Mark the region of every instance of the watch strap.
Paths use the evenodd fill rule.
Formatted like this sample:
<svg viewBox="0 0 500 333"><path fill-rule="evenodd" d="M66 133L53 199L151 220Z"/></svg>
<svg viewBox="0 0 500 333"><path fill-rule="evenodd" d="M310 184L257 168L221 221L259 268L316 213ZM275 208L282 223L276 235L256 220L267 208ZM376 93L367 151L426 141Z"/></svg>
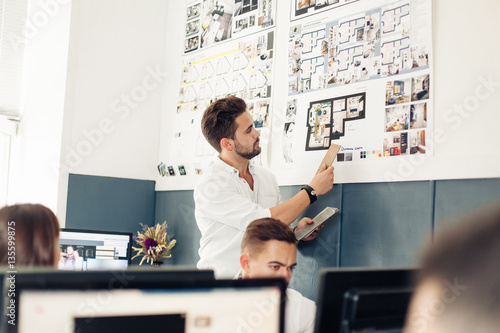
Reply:
<svg viewBox="0 0 500 333"><path fill-rule="evenodd" d="M306 185L302 187L301 190L305 190L308 195L310 200L310 204L314 203L317 199L317 195L313 194L314 189L310 186L308 185Z"/></svg>

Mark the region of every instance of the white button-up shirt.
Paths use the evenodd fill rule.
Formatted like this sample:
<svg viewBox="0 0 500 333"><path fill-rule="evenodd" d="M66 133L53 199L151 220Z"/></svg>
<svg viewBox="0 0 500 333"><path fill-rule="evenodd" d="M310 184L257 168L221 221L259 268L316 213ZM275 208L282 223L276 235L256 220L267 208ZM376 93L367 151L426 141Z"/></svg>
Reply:
<svg viewBox="0 0 500 333"><path fill-rule="evenodd" d="M316 303L305 297L297 291L288 288L286 292L287 296L287 301L285 311L285 333L313 333L314 331L316 311Z"/></svg>
<svg viewBox="0 0 500 333"><path fill-rule="evenodd" d="M282 203L278 185L275 177L268 169L250 164L249 169L254 181L253 191L244 179L239 177L239 171L216 157L211 163L209 167L203 174L202 178L195 188L194 192L195 210L195 218L202 235L200 243L198 268L213 269L217 278L233 278L240 268L239 258L241 251L241 240L248 224L257 219L271 216L270 208Z"/></svg>
<svg viewBox="0 0 500 333"><path fill-rule="evenodd" d="M316 310L317 308L315 302L305 297L299 292L293 289L287 288L286 292L285 315L285 333L314 333ZM241 269L233 279L242 279L242 270Z"/></svg>

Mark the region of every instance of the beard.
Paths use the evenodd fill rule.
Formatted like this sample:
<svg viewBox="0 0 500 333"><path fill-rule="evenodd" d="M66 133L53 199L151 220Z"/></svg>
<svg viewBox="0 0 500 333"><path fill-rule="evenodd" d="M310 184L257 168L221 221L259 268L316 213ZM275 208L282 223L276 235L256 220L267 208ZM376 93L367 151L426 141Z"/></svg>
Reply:
<svg viewBox="0 0 500 333"><path fill-rule="evenodd" d="M252 148L245 149L242 145L241 146L237 140L235 140L235 152L240 156L249 160L255 157L261 153L261 148L259 145L259 140L260 142L259 138L254 144Z"/></svg>

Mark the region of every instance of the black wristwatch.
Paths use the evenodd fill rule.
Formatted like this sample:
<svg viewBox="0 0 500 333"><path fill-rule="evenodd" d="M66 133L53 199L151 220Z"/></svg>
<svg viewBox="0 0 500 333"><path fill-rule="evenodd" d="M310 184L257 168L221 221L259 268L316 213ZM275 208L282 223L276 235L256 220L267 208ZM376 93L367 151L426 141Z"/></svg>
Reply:
<svg viewBox="0 0 500 333"><path fill-rule="evenodd" d="M316 192L311 186L307 185L304 186L300 189L306 191L308 195L310 200L310 204L312 204L317 200L317 196Z"/></svg>

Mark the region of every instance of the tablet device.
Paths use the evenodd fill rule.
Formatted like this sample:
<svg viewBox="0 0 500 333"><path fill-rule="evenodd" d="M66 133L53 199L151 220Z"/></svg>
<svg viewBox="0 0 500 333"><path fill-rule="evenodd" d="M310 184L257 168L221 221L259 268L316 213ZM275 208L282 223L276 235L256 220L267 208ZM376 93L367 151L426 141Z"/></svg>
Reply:
<svg viewBox="0 0 500 333"><path fill-rule="evenodd" d="M313 218L313 222L312 224L308 224L295 232L295 236L297 240L298 241L299 241L304 238L307 237L314 232L314 230L320 226L338 211L338 209L333 207L327 207L315 217Z"/></svg>

